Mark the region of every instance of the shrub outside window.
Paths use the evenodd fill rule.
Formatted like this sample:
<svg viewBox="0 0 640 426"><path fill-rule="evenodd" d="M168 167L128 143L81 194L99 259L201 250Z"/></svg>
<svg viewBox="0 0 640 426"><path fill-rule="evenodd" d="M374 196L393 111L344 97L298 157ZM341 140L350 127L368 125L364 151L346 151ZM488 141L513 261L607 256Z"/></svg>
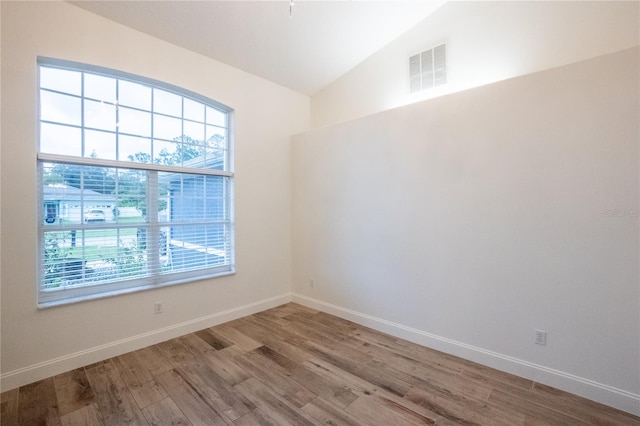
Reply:
<svg viewBox="0 0 640 426"><path fill-rule="evenodd" d="M234 273L234 235L232 150L233 110L203 96L167 84L117 71L47 58L39 58L39 136L38 161L40 209L39 221L40 255L39 306L44 307Z"/></svg>

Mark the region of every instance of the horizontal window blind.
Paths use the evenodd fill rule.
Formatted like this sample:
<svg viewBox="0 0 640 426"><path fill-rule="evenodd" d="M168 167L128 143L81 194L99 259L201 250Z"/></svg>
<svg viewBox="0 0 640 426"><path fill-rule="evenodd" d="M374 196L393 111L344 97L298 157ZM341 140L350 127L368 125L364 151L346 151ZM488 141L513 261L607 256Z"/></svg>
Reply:
<svg viewBox="0 0 640 426"><path fill-rule="evenodd" d="M234 272L233 173L231 159L232 110L196 94L161 83L110 70L53 60L40 59L40 133L38 154L40 199L40 306L46 306L227 274Z"/></svg>

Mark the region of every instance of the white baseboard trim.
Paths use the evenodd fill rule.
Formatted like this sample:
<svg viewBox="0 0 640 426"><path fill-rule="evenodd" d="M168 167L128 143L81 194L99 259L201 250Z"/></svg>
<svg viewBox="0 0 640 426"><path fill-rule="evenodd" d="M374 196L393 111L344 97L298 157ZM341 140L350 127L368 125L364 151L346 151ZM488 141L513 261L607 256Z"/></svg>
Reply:
<svg viewBox="0 0 640 426"><path fill-rule="evenodd" d="M0 375L0 389L4 391L13 389L40 380L135 350L187 334L273 308L292 301L292 297L290 293L255 302L184 322L87 349L8 372Z"/></svg>
<svg viewBox="0 0 640 426"><path fill-rule="evenodd" d="M640 417L640 395L636 394L557 370L467 344L379 318L299 294L293 293L292 298L293 302L340 317L388 334L449 354L553 387L622 410Z"/></svg>

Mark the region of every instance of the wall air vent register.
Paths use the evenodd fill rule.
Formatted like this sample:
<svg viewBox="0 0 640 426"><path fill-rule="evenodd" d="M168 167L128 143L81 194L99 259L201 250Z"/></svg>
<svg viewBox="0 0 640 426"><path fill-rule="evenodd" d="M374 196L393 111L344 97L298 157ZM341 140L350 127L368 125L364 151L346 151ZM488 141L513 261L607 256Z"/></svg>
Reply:
<svg viewBox="0 0 640 426"><path fill-rule="evenodd" d="M447 80L446 73L446 45L444 44L414 55L409 58L410 79L410 92L414 93L445 84Z"/></svg>

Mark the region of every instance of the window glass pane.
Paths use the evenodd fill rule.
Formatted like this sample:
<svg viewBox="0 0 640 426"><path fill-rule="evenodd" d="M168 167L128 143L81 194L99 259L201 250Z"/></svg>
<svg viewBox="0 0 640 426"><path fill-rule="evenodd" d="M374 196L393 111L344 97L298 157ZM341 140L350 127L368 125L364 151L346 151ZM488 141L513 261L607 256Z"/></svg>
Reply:
<svg viewBox="0 0 640 426"><path fill-rule="evenodd" d="M116 189L116 182L115 169L101 167L85 166L80 166L82 180L73 185L80 188L84 191L83 198L85 209L89 207L107 207L112 208L115 204L116 199L113 194Z"/></svg>
<svg viewBox="0 0 640 426"><path fill-rule="evenodd" d="M175 272L214 266L221 265L228 262L227 237L227 226L224 224L211 224L202 226L192 225L170 226L171 234L169 247L171 255L170 271Z"/></svg>
<svg viewBox="0 0 640 426"><path fill-rule="evenodd" d="M90 130L85 130L85 151L84 156L86 157L112 160L116 160L116 138L114 133Z"/></svg>
<svg viewBox="0 0 640 426"><path fill-rule="evenodd" d="M228 178L217 176L205 176L181 174L160 174L160 180L167 184L170 197L171 213L170 221L185 222L197 220L210 220L217 221L225 218L226 181Z"/></svg>
<svg viewBox="0 0 640 426"><path fill-rule="evenodd" d="M113 169L67 164L57 164L47 163L43 168L44 201L50 203L54 202L58 205L57 215L60 223L104 222L113 220L111 210L115 205L116 198L113 194L116 182ZM102 210L89 217L83 213L91 209Z"/></svg>
<svg viewBox="0 0 640 426"><path fill-rule="evenodd" d="M154 89L154 96L153 100L154 106L154 112L159 113L170 115L177 117L182 117L182 97L172 93L162 90Z"/></svg>
<svg viewBox="0 0 640 426"><path fill-rule="evenodd" d="M154 138L158 138L170 140L179 140L182 135L182 121L179 119L156 114L154 114L153 123Z"/></svg>
<svg viewBox="0 0 640 426"><path fill-rule="evenodd" d="M201 146L191 145L186 145L186 144L179 148L181 155L177 157L176 161L182 161L181 165L186 167L197 168L206 168L205 159L205 148Z"/></svg>
<svg viewBox="0 0 640 426"><path fill-rule="evenodd" d="M96 230L82 230L59 232L46 232L44 236L44 288L74 288L92 285L103 282L137 277L146 275L146 263L144 259L145 251L137 247L135 228L125 229L111 228Z"/></svg>
<svg viewBox="0 0 640 426"><path fill-rule="evenodd" d="M119 132L146 137L151 137L151 115L150 113L123 107L119 107L119 117L118 128Z"/></svg>
<svg viewBox="0 0 640 426"><path fill-rule="evenodd" d="M154 164L171 165L181 165L181 159L179 156L178 144L176 143L164 141L154 140L153 145Z"/></svg>
<svg viewBox="0 0 640 426"><path fill-rule="evenodd" d="M221 128L212 126L207 126L206 131L206 136L207 144L211 147L223 148L226 147L226 129Z"/></svg>
<svg viewBox="0 0 640 426"><path fill-rule="evenodd" d="M191 167L205 167L204 162L205 145L200 141L195 141L185 137L185 141L177 147L177 151L175 156L176 160L176 163Z"/></svg>
<svg viewBox="0 0 640 426"><path fill-rule="evenodd" d="M207 147L204 154L205 158L206 168L210 169L219 170L226 170L226 150L223 149Z"/></svg>
<svg viewBox="0 0 640 426"><path fill-rule="evenodd" d="M223 127L227 127L227 114L221 111L207 106L206 109L206 123L209 124L218 126Z"/></svg>
<svg viewBox="0 0 640 426"><path fill-rule="evenodd" d="M84 100L85 114L85 126L87 127L111 131L115 131L116 123L116 109L114 105L96 101L88 100Z"/></svg>
<svg viewBox="0 0 640 426"><path fill-rule="evenodd" d="M147 138L143 138L130 136L120 135L119 138L119 161L131 161L139 163L144 163L148 164L151 163L151 140Z"/></svg>
<svg viewBox="0 0 640 426"><path fill-rule="evenodd" d="M84 76L84 96L90 98L111 103L115 103L116 99L116 79L108 77L85 73Z"/></svg>
<svg viewBox="0 0 640 426"><path fill-rule="evenodd" d="M151 110L151 88L144 85L123 80L118 80L118 101L119 105L127 106L142 109L149 111Z"/></svg>
<svg viewBox="0 0 640 426"><path fill-rule="evenodd" d="M197 141L201 144L205 142L205 125L202 123L198 123L190 121L184 120L184 135L189 137L191 139Z"/></svg>
<svg viewBox="0 0 640 426"><path fill-rule="evenodd" d="M40 97L40 114L41 120L51 121L60 123L77 125L81 125L81 99L79 98L41 90Z"/></svg>
<svg viewBox="0 0 640 426"><path fill-rule="evenodd" d="M65 155L78 156L82 156L82 149L81 128L45 123L41 123L40 130L40 151L47 153Z"/></svg>
<svg viewBox="0 0 640 426"><path fill-rule="evenodd" d="M190 120L198 121L200 122L204 122L205 106L201 103L184 97L184 118Z"/></svg>
<svg viewBox="0 0 640 426"><path fill-rule="evenodd" d="M147 206L147 172L136 170L118 169L117 174L118 189L117 196L118 220L122 222L131 223L142 223L147 222L145 218Z"/></svg>
<svg viewBox="0 0 640 426"><path fill-rule="evenodd" d="M67 70L45 67L40 67L40 87L76 95L81 96L81 73L77 71Z"/></svg>

